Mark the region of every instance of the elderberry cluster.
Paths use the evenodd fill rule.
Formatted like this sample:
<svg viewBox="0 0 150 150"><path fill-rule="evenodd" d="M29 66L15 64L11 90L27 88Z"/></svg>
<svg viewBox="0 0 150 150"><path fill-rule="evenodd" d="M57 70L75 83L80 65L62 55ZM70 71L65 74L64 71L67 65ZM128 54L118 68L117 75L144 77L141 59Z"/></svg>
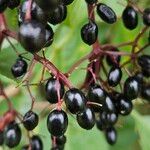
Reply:
<svg viewBox="0 0 150 150"><path fill-rule="evenodd" d="M143 54L134 58L134 65L137 67L135 72L129 74L125 81L123 81L123 69L120 63L121 59L121 55L103 55L102 57L110 68L107 77L106 81L99 82L90 75L91 81L86 88L81 89L73 87L67 87L62 79L53 75L48 79L45 85L45 97L50 104L54 104L55 108L51 110L47 117L47 127L52 143L51 150L63 150L67 141L66 133L69 121L67 112L74 115L79 126L86 130L90 130L96 125L97 129L104 132L107 142L111 145L115 144L117 140L117 131L115 126L120 116L126 116L130 114L133 108L133 103L138 97L146 100L150 103L150 84L148 80L150 76L150 55ZM24 49L34 55L45 47L49 47L53 43L54 33L51 25L56 25L61 23L67 18L67 5L71 4L74 0L25 0L20 5L20 0L0 0L0 14L8 7L12 9L18 6L18 22L19 28L18 35L18 39ZM4 144L11 148L13 148L19 144L22 136L21 130L18 124L14 120L7 125L4 131L0 131L0 145ZM106 24L114 24L117 20L117 16L114 10L110 7L103 3L98 2L98 0L85 0L88 6L93 8L92 12L96 9L98 15ZM98 26L96 23L92 13L89 14L89 21L81 29L81 37L84 43L92 46L98 39ZM128 3L122 14L122 20L124 25L127 29L132 30L136 28L138 24L138 10ZM34 130L37 126L39 122L39 116L31 109L25 113L21 122L26 130L29 132ZM11 68L12 75L16 78L20 78L27 73L28 65L24 58L20 54L18 58ZM33 150L43 150L43 143L41 139L38 135L32 135L28 144L23 146L22 150L32 149ZM142 16L144 25L148 27L150 26L150 8L146 8L143 12ZM109 49L110 52L119 53L119 48L114 46ZM123 87L120 93L116 89L117 85ZM96 68L92 67L92 71L96 70ZM65 104L64 108L61 104ZM67 76L63 75L67 78ZM149 41L150 43L150 36Z"/></svg>

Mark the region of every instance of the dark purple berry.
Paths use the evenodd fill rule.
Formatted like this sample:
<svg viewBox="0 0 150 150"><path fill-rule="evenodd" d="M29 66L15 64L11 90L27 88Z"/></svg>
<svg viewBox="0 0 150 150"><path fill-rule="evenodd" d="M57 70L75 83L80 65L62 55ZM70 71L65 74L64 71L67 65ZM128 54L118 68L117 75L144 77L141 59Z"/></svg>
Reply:
<svg viewBox="0 0 150 150"><path fill-rule="evenodd" d="M47 127L51 135L56 136L61 136L66 132L68 124L68 118L66 113L62 110L54 110L48 115L47 122Z"/></svg>
<svg viewBox="0 0 150 150"><path fill-rule="evenodd" d="M27 21L21 24L18 35L19 39L19 40L21 44L25 49L26 50L32 53L34 53L40 51L44 46L46 42L45 35L46 37L46 30L44 26L40 23L34 20L30 21Z"/></svg>
<svg viewBox="0 0 150 150"><path fill-rule="evenodd" d="M60 98L61 100L63 96L65 91L64 86L62 83L63 82L58 81L58 80L53 78L52 76L47 82L45 87L46 95L47 100L51 103L57 103L58 101L58 92L60 96Z"/></svg>
<svg viewBox="0 0 150 150"><path fill-rule="evenodd" d="M43 150L43 145L42 141L39 136L35 135L31 138L31 150Z"/></svg>
<svg viewBox="0 0 150 150"><path fill-rule="evenodd" d="M108 79L108 83L109 85L114 87L118 85L119 84L122 77L122 72L120 68L118 67L112 67L110 71L109 70Z"/></svg>
<svg viewBox="0 0 150 150"><path fill-rule="evenodd" d="M50 25L47 25L46 28L46 42L45 47L48 47L52 44L53 40L54 34L53 30Z"/></svg>
<svg viewBox="0 0 150 150"><path fill-rule="evenodd" d="M69 5L75 0L62 0L64 5Z"/></svg>
<svg viewBox="0 0 150 150"><path fill-rule="evenodd" d="M87 3L92 5L93 4L97 3L98 0L85 0Z"/></svg>
<svg viewBox="0 0 150 150"><path fill-rule="evenodd" d="M131 77L127 78L127 79L124 84L124 95L128 98L126 99L132 100L136 99L138 97L140 90L140 85L137 79L135 78L137 77Z"/></svg>
<svg viewBox="0 0 150 150"><path fill-rule="evenodd" d="M2 131L0 131L0 146L3 145L4 141L4 132Z"/></svg>
<svg viewBox="0 0 150 150"><path fill-rule="evenodd" d="M116 143L117 137L117 132L115 128L114 127L110 127L106 129L105 134L107 142L111 145L114 145Z"/></svg>
<svg viewBox="0 0 150 150"><path fill-rule="evenodd" d="M11 67L11 71L14 77L16 78L20 77L26 73L27 71L27 69L28 65L26 61L20 57L16 60L16 61L14 65Z"/></svg>
<svg viewBox="0 0 150 150"><path fill-rule="evenodd" d="M13 9L19 6L20 2L20 0L8 0L8 7L11 9Z"/></svg>
<svg viewBox="0 0 150 150"><path fill-rule="evenodd" d="M85 108L86 104L86 99L84 93L78 89L74 88L70 89L65 93L65 94L64 98L67 109L73 114L75 114L83 112Z"/></svg>
<svg viewBox="0 0 150 150"><path fill-rule="evenodd" d="M97 39L98 33L98 27L96 23L92 21L90 21L90 22L84 25L81 30L81 35L82 39L86 44L91 45L95 43Z"/></svg>
<svg viewBox="0 0 150 150"><path fill-rule="evenodd" d="M89 130L93 128L95 124L95 115L92 109L90 108L86 108L84 111L84 112L77 114L77 121L80 127L82 127L84 129Z"/></svg>
<svg viewBox="0 0 150 150"><path fill-rule="evenodd" d="M136 10L131 6L127 6L123 12L122 17L124 25L127 29L132 30L136 28L138 24L138 15Z"/></svg>
<svg viewBox="0 0 150 150"><path fill-rule="evenodd" d="M67 15L67 7L64 5L60 5L58 6L54 9L54 10L50 12L48 21L50 21L48 22L54 25L58 24L62 22L66 19Z"/></svg>
<svg viewBox="0 0 150 150"><path fill-rule="evenodd" d="M6 0L0 0L0 13L4 12L7 7L8 3L8 1Z"/></svg>
<svg viewBox="0 0 150 150"><path fill-rule="evenodd" d="M140 66L140 67L145 69L150 68L150 55L142 55L138 57L138 63Z"/></svg>
<svg viewBox="0 0 150 150"><path fill-rule="evenodd" d="M43 24L45 25L47 22L47 16L43 10L37 5L35 1L33 1L31 8L31 19L34 20L38 21ZM19 14L18 16L19 24L22 24L25 20L26 13L28 9L28 6L29 0L27 0L23 2L19 9Z"/></svg>
<svg viewBox="0 0 150 150"><path fill-rule="evenodd" d="M33 130L38 124L39 119L37 114L32 111L28 111L24 116L23 119L23 123L24 127L28 130Z"/></svg>
<svg viewBox="0 0 150 150"><path fill-rule="evenodd" d="M143 13L143 21L146 26L150 26L150 8L146 8Z"/></svg>
<svg viewBox="0 0 150 150"><path fill-rule="evenodd" d="M107 126L106 125L101 119L99 116L96 120L96 126L100 131L104 131L102 130L106 129Z"/></svg>
<svg viewBox="0 0 150 150"><path fill-rule="evenodd" d="M7 127L5 131L5 143L9 148L13 148L17 146L20 142L21 138L21 131L19 126L14 122L13 122L11 123L7 126Z"/></svg>
<svg viewBox="0 0 150 150"><path fill-rule="evenodd" d="M149 84L142 86L141 94L142 98L143 98L148 101L150 101L150 84Z"/></svg>
<svg viewBox="0 0 150 150"><path fill-rule="evenodd" d="M101 19L107 23L112 24L116 22L117 18L115 12L111 9L113 8L111 8L105 4L101 3L100 2L97 6L97 12Z"/></svg>

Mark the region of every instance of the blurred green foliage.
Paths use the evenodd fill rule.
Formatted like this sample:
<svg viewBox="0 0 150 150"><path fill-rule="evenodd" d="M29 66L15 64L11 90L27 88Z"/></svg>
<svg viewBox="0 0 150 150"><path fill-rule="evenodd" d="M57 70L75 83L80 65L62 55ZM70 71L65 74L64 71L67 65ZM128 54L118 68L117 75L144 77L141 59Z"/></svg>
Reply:
<svg viewBox="0 0 150 150"><path fill-rule="evenodd" d="M150 132L150 117L148 114L143 116L135 110L129 117L124 117L119 119L117 126L118 136L118 140L115 146L109 146L106 141L102 132L98 131L95 127L92 131L86 131L80 128L73 117L69 116L69 126L68 130L66 134L67 138L66 150L133 150L150 150L150 144L149 140ZM60 70L64 72L68 70L70 66L80 58L90 52L91 48L82 42L80 35L80 30L83 24L88 23L87 14L86 3L82 0L75 0L73 4L68 7L68 15L66 21L61 24L57 26L53 27L55 34L54 42L50 48L46 49L46 57L54 63ZM118 18L118 22L113 25L109 25L101 21L97 15L96 20L99 27L99 40L101 44L108 43L118 44L122 42L127 42L133 40L143 26L140 14L139 17L139 24L137 29L133 31L129 31L125 29L120 18L122 12L126 4L126 0L101 0L105 3L112 7L117 14ZM11 66L15 61L17 57L9 43L5 40L2 48L0 54L0 78L6 87L11 84L18 85L20 81L16 81L11 74L10 70ZM15 108L23 115L30 107L30 98L27 92L25 87L20 86L20 90L19 94L11 98ZM50 140L50 136L47 130L46 125L46 119L42 118L38 126L33 133L39 134L44 142L44 150L50 149L51 144ZM14 30L18 30L17 21L17 10L7 10L5 15L6 15L8 25L10 29ZM85 75L85 70L81 70L79 67L71 76L70 79L75 86L79 86L81 82L83 82ZM31 83L36 83L40 80L42 69L42 65L36 65L34 72L34 79L31 80ZM39 97L39 87L33 87L32 90L33 94L38 101L43 101L44 99L42 96L43 92ZM139 0L138 5L143 8L150 6L150 0ZM25 132L22 126L22 129L24 132L22 140L20 145L14 149L19 150L22 145L26 143L27 144L28 140L25 135ZM5 101L0 101L0 115L7 109ZM19 52L24 52L23 48L15 41L11 39L14 44L16 48ZM141 45L144 45L147 41L148 33L146 33L140 42ZM126 51L130 51L130 47L125 47L119 50ZM88 62L84 62L80 67L86 67L87 63ZM25 56L31 60L31 55L29 54ZM122 62L126 61L127 57L122 58ZM147 53L150 53L150 52L147 48ZM40 113L40 110L35 110L39 113ZM47 72L47 78L49 75Z"/></svg>

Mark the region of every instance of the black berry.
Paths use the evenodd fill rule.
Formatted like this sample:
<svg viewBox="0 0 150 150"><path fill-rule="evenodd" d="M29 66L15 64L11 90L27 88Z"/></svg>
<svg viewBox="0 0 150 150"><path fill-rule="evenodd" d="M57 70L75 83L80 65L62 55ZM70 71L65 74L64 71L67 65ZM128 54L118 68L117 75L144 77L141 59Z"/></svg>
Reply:
<svg viewBox="0 0 150 150"><path fill-rule="evenodd" d="M111 145L114 145L116 143L117 137L117 132L115 128L114 127L110 127L106 129L105 134L107 142Z"/></svg>
<svg viewBox="0 0 150 150"><path fill-rule="evenodd" d="M64 97L65 103L67 108L71 113L76 114L84 111L86 103L86 99L84 93L78 89L74 88L70 89L66 92Z"/></svg>
<svg viewBox="0 0 150 150"><path fill-rule="evenodd" d="M31 149L34 150L43 150L43 145L42 141L39 136L35 135L31 138Z"/></svg>
<svg viewBox="0 0 150 150"><path fill-rule="evenodd" d="M135 9L131 6L127 6L123 12L122 17L124 25L126 28L132 30L136 28L138 24L138 15Z"/></svg>
<svg viewBox="0 0 150 150"><path fill-rule="evenodd" d="M19 6L20 2L20 0L8 0L8 7L11 9L13 9Z"/></svg>
<svg viewBox="0 0 150 150"><path fill-rule="evenodd" d="M107 126L106 126L105 122L102 121L101 117L98 117L96 120L96 127L101 131L105 129L106 129Z"/></svg>
<svg viewBox="0 0 150 150"><path fill-rule="evenodd" d="M143 21L145 25L150 26L150 8L146 8L143 13Z"/></svg>
<svg viewBox="0 0 150 150"><path fill-rule="evenodd" d="M124 84L124 95L128 98L126 99L132 100L137 98L139 94L140 90L140 85L137 79L135 78L137 77L131 77L127 78L127 79Z"/></svg>
<svg viewBox="0 0 150 150"><path fill-rule="evenodd" d="M148 85L144 85L142 88L141 93L142 98L144 98L146 100L150 101L150 84L146 84Z"/></svg>
<svg viewBox="0 0 150 150"><path fill-rule="evenodd" d="M88 4L92 4L97 3L97 0L85 0Z"/></svg>
<svg viewBox="0 0 150 150"><path fill-rule="evenodd" d="M85 129L89 130L93 128L95 124L95 115L92 109L90 108L86 108L84 111L84 112L77 114L77 121L81 128L82 127L84 129Z"/></svg>
<svg viewBox="0 0 150 150"><path fill-rule="evenodd" d="M58 92L60 94L60 98L61 100L64 94L64 90L65 92L64 86L61 82L56 79L55 80L52 76L52 78L50 78L47 82L45 87L46 95L47 100L51 103L57 103L58 101Z"/></svg>
<svg viewBox="0 0 150 150"><path fill-rule="evenodd" d="M68 124L68 118L66 113L62 110L58 111L60 110L54 110L48 115L47 122L47 127L50 133L54 136L61 136L66 132Z"/></svg>
<svg viewBox="0 0 150 150"><path fill-rule="evenodd" d="M4 132L2 131L0 131L0 145L3 145L4 141Z"/></svg>
<svg viewBox="0 0 150 150"><path fill-rule="evenodd" d="M63 135L59 137L55 137L55 138L56 145L60 145L58 146L63 145L66 143L66 137L67 136ZM52 135L52 140L54 138Z"/></svg>
<svg viewBox="0 0 150 150"><path fill-rule="evenodd" d="M109 85L114 87L118 85L122 77L122 72L120 68L118 67L112 67L110 71L109 70L108 79L108 83Z"/></svg>
<svg viewBox="0 0 150 150"><path fill-rule="evenodd" d="M98 33L98 28L96 23L92 21L90 21L90 22L84 25L81 30L81 35L82 39L86 44L91 45L95 43L97 39Z"/></svg>
<svg viewBox="0 0 150 150"><path fill-rule="evenodd" d="M111 8L105 4L101 3L100 2L97 6L97 11L98 15L102 18L101 19L107 23L112 24L116 22L117 18L115 12L111 9L113 8Z"/></svg>
<svg viewBox="0 0 150 150"><path fill-rule="evenodd" d="M5 12L6 7L7 9L8 1L6 0L0 0L0 12L1 14L4 10Z"/></svg>
<svg viewBox="0 0 150 150"><path fill-rule="evenodd" d="M46 42L45 47L47 47L51 45L53 41L54 34L53 30L50 25L47 25L46 28Z"/></svg>
<svg viewBox="0 0 150 150"><path fill-rule="evenodd" d="M26 73L27 71L27 69L28 65L26 61L20 57L16 60L16 61L14 65L11 67L11 71L12 73L15 78L20 77Z"/></svg>
<svg viewBox="0 0 150 150"><path fill-rule="evenodd" d="M18 125L14 122L13 122L9 124L6 129L5 134L5 144L10 148L12 148L16 146L20 143L21 137L21 131Z"/></svg>
<svg viewBox="0 0 150 150"><path fill-rule="evenodd" d="M32 53L34 53L40 51L42 49L46 42L45 35L46 37L46 31L43 25L40 23L34 20L30 21L27 21L21 24L19 31L19 35L18 33L19 40L22 46L28 51Z"/></svg>
<svg viewBox="0 0 150 150"><path fill-rule="evenodd" d="M24 127L28 130L33 130L38 124L39 119L37 114L32 111L28 111L24 116L23 119L23 123Z"/></svg>
<svg viewBox="0 0 150 150"><path fill-rule="evenodd" d="M50 12L48 21L50 21L48 22L54 25L58 24L62 22L66 19L67 13L67 7L64 5L60 5L58 6L54 9L54 10Z"/></svg>
<svg viewBox="0 0 150 150"><path fill-rule="evenodd" d="M64 5L69 5L75 0L62 0Z"/></svg>

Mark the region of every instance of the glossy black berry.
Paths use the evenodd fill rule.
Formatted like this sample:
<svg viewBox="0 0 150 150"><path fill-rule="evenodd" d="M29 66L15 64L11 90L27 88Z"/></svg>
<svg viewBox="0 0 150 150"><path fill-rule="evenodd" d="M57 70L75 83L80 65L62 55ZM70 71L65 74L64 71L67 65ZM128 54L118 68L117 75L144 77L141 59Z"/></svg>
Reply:
<svg viewBox="0 0 150 150"><path fill-rule="evenodd" d="M10 148L12 148L16 146L20 143L21 137L21 131L19 126L14 122L13 122L11 123L7 126L7 127L5 131L5 144Z"/></svg>
<svg viewBox="0 0 150 150"><path fill-rule="evenodd" d="M113 101L113 98L107 95L103 104L103 110L107 111L105 112L110 112L111 113L115 112L115 105Z"/></svg>
<svg viewBox="0 0 150 150"><path fill-rule="evenodd" d="M0 12L1 14L4 10L5 12L6 7L7 9L8 1L6 0L0 0Z"/></svg>
<svg viewBox="0 0 150 150"><path fill-rule="evenodd" d="M108 65L113 66L118 66L120 62L121 58L120 55L107 55L106 57L106 61ZM119 52L119 49L115 47L114 47L111 49L109 50L113 52L114 51L115 52Z"/></svg>
<svg viewBox="0 0 150 150"><path fill-rule="evenodd" d="M64 145L58 146L60 145L55 145L57 146L52 147L51 150L64 150Z"/></svg>
<svg viewBox="0 0 150 150"><path fill-rule="evenodd" d="M31 139L31 149L34 150L43 150L43 145L42 141L40 137L36 135L34 135Z"/></svg>
<svg viewBox="0 0 150 150"><path fill-rule="evenodd" d="M51 103L57 103L58 101L58 92L60 94L60 98L61 100L63 96L65 91L64 86L61 82L56 79L55 80L52 76L52 78L50 78L47 82L45 87L46 95L47 100Z"/></svg>
<svg viewBox="0 0 150 150"><path fill-rule="evenodd" d="M101 3L100 2L97 6L97 12L101 19L107 23L112 24L116 22L117 18L115 12L111 9L113 8L111 8L105 4Z"/></svg>
<svg viewBox="0 0 150 150"><path fill-rule="evenodd" d="M60 145L58 146L63 145L66 143L66 137L67 136L63 135L59 137L55 137L56 146L57 145ZM52 136L51 138L53 139L54 137Z"/></svg>
<svg viewBox="0 0 150 150"><path fill-rule="evenodd" d="M26 61L20 57L20 58L17 59L15 63L11 68L11 71L14 77L16 78L20 77L26 73L27 71L27 69L28 65Z"/></svg>
<svg viewBox="0 0 150 150"><path fill-rule="evenodd" d="M143 79L144 77L142 72L136 72L134 76L136 79L140 84L141 86L143 83Z"/></svg>
<svg viewBox="0 0 150 150"><path fill-rule="evenodd" d="M84 111L84 112L77 114L77 121L80 127L84 129L89 130L93 128L95 124L95 115L92 109L90 108L86 108Z"/></svg>
<svg viewBox="0 0 150 150"><path fill-rule="evenodd" d="M92 4L97 3L98 0L85 0L88 4Z"/></svg>
<svg viewBox="0 0 150 150"><path fill-rule="evenodd" d="M62 0L64 5L69 5L75 0Z"/></svg>
<svg viewBox="0 0 150 150"><path fill-rule="evenodd" d="M143 12L143 21L146 26L150 26L150 8L146 8Z"/></svg>
<svg viewBox="0 0 150 150"><path fill-rule="evenodd" d="M74 88L70 89L65 93L65 94L64 98L67 109L73 114L76 114L84 111L86 103L86 99L84 93L78 89Z"/></svg>
<svg viewBox="0 0 150 150"><path fill-rule="evenodd" d="M146 100L150 101L150 84L146 84L148 85L144 85L142 88L141 93L142 98L144 98Z"/></svg>
<svg viewBox="0 0 150 150"><path fill-rule="evenodd" d="M51 12L49 15L49 20L48 18L49 23L53 24L54 25L58 24L62 22L66 19L67 15L67 7L64 5L59 5L52 11Z"/></svg>
<svg viewBox="0 0 150 150"><path fill-rule="evenodd" d="M106 129L105 134L107 142L111 145L114 145L116 143L117 139L117 132L115 128L114 127L110 127Z"/></svg>
<svg viewBox="0 0 150 150"><path fill-rule="evenodd" d="M40 0L35 0L35 1L42 9L48 13L52 10L56 8L58 5L62 3L62 0L44 0L46 1Z"/></svg>
<svg viewBox="0 0 150 150"><path fill-rule="evenodd" d="M20 2L20 0L8 0L8 7L11 9L13 9L19 6Z"/></svg>
<svg viewBox="0 0 150 150"><path fill-rule="evenodd" d="M24 127L28 130L33 130L38 124L39 119L37 114L32 111L28 111L24 116L23 119L23 123Z"/></svg>
<svg viewBox="0 0 150 150"><path fill-rule="evenodd" d="M54 110L48 115L47 122L47 127L51 135L56 136L61 136L66 132L68 124L68 118L66 113L62 110Z"/></svg>
<svg viewBox="0 0 150 150"><path fill-rule="evenodd" d="M0 145L3 145L4 141L4 132L2 131L0 131Z"/></svg>
<svg viewBox="0 0 150 150"><path fill-rule="evenodd" d="M37 5L35 1L33 1L31 8L31 18L32 20L36 20L45 25L47 22L47 16L43 10ZM26 13L28 9L28 6L29 0L27 0L23 2L19 9L18 20L20 25L21 24L25 21L25 19Z"/></svg>
<svg viewBox="0 0 150 150"><path fill-rule="evenodd" d="M26 50L32 53L34 53L40 51L42 49L46 42L45 35L46 37L46 32L45 28L41 23L34 20L30 21L27 21L21 24L18 35L19 39L19 40L21 44L25 49Z"/></svg>
<svg viewBox="0 0 150 150"><path fill-rule="evenodd" d="M106 129L107 126L106 126L105 122L102 121L100 117L99 116L96 120L96 127L101 131L105 129Z"/></svg>
<svg viewBox="0 0 150 150"><path fill-rule="evenodd" d="M112 67L109 72L108 77L108 83L109 85L114 87L118 85L119 84L122 77L122 73L121 68L117 67Z"/></svg>
<svg viewBox="0 0 150 150"><path fill-rule="evenodd" d="M128 98L126 99L132 100L137 98L139 94L140 90L140 84L136 78L137 77L130 77L128 78L127 78L124 84L124 95Z"/></svg>
<svg viewBox="0 0 150 150"><path fill-rule="evenodd" d="M122 17L123 22L125 27L130 30L132 30L136 28L138 24L138 15L135 9L131 6L127 6L123 12Z"/></svg>
<svg viewBox="0 0 150 150"><path fill-rule="evenodd" d="M54 34L53 30L50 25L47 25L46 28L46 42L45 47L48 47L52 44L53 40Z"/></svg>
<svg viewBox="0 0 150 150"><path fill-rule="evenodd" d="M86 44L91 45L95 43L97 39L98 33L98 27L96 23L92 21L90 21L90 22L84 25L81 30L81 35L82 39Z"/></svg>
<svg viewBox="0 0 150 150"><path fill-rule="evenodd" d="M150 68L150 55L142 55L138 57L138 63L140 66L140 67L145 69Z"/></svg>
<svg viewBox="0 0 150 150"><path fill-rule="evenodd" d="M120 114L125 116L126 115L130 114L132 110L133 106L132 102L125 97L126 96L121 95L117 98L119 99L116 101L117 112L120 113Z"/></svg>

